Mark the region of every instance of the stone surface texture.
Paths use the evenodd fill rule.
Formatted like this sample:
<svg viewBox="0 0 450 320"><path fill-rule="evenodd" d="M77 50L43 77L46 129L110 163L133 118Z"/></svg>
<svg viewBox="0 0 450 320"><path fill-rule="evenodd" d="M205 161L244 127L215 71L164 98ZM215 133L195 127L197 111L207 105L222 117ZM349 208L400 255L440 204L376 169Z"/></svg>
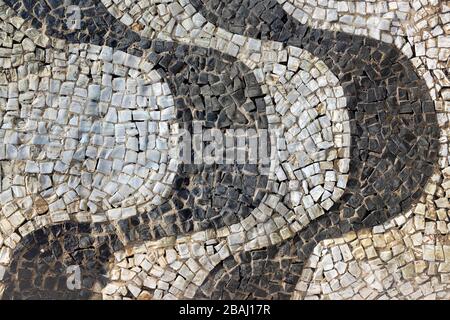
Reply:
<svg viewBox="0 0 450 320"><path fill-rule="evenodd" d="M0 298L10 299L450 299L450 4L443 0L77 0L0 0ZM241 150L246 162L196 162L193 153L179 148L199 125L214 132L226 134L244 131L267 136L265 162L251 162L256 153L247 147ZM207 136L195 146L207 151L214 136ZM69 276L76 268L78 279Z"/></svg>

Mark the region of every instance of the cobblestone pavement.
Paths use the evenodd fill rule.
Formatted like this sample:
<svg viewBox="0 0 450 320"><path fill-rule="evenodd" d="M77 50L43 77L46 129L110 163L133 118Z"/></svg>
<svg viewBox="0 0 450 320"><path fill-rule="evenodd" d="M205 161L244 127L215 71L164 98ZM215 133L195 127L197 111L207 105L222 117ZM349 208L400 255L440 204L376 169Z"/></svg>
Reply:
<svg viewBox="0 0 450 320"><path fill-rule="evenodd" d="M450 80L450 2L440 0L71 0L0 0L0 297L10 299L450 299Z"/></svg>

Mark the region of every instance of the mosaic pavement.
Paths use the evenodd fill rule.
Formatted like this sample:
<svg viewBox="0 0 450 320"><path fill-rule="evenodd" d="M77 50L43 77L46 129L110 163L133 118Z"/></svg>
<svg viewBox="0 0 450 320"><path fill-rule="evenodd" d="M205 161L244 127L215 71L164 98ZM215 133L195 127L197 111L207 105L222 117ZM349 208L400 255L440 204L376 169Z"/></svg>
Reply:
<svg viewBox="0 0 450 320"><path fill-rule="evenodd" d="M450 299L450 125L450 2L442 0L347 0L0 0L0 297L6 299ZM178 147L187 141L182 132L195 133L197 125L220 132L252 132L258 136L268 133L265 162L229 163L182 161ZM246 160L256 155L249 148L240 148ZM209 144L202 140L193 142L206 151Z"/></svg>

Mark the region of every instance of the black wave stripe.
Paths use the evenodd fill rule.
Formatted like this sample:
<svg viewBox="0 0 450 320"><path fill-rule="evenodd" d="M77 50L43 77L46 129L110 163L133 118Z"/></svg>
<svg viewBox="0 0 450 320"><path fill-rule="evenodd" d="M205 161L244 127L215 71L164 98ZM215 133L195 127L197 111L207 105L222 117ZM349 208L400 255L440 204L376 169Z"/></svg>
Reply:
<svg viewBox="0 0 450 320"><path fill-rule="evenodd" d="M223 28L234 32L267 40L278 41L305 49L321 59L339 79L347 98L348 111L351 118L352 151L350 180L339 207L342 219L347 220L356 228L369 227L385 221L389 218L407 210L420 196L437 160L439 144L439 131L434 105L424 81L417 76L413 67L406 57L394 46L370 38L311 28L298 22L287 14L275 0L265 0L259 1L191 0L193 6L212 22Z"/></svg>
<svg viewBox="0 0 450 320"><path fill-rule="evenodd" d="M424 80L418 77L413 66L396 47L370 38L343 33L316 29L303 25L287 14L275 0L191 0L192 4L212 23L232 32L265 40L278 41L305 49L322 60L339 79L347 100L348 111L351 119L351 151L350 174L346 190L340 201L333 206L329 212L314 221L305 229L299 232L293 241L297 249L298 258L294 258L295 263L303 264L309 256L317 243L327 238L338 237L349 231L375 226L407 210L418 201L437 161L439 145L439 130L434 105ZM269 284L261 283L270 297ZM290 271L284 271L284 277L290 277ZM284 293L291 293L294 287L289 287Z"/></svg>
<svg viewBox="0 0 450 320"><path fill-rule="evenodd" d="M113 258L113 253L123 249L123 245L114 232L110 227L97 224L91 225L83 223L66 222L64 223L41 228L24 237L14 250L12 256L12 260L4 276L5 288L2 299L6 300L43 299L58 300L101 299L100 289L104 287L108 281L107 274L108 265ZM76 273L70 266L79 266L79 281L77 284Z"/></svg>
<svg viewBox="0 0 450 320"><path fill-rule="evenodd" d="M52 37L65 40L71 43L88 43L101 46L104 45L127 52L136 56L142 56L142 50L147 48L152 44L150 40L142 38L136 33L120 22L109 13L104 5L98 0L72 0L68 2L63 0L5 0L4 2L18 13L18 15L26 20L31 21L33 27L40 30L44 30L46 35ZM69 6L77 6L80 10L80 25L75 28L71 28L73 19L76 18L74 11L68 10Z"/></svg>
<svg viewBox="0 0 450 320"><path fill-rule="evenodd" d="M196 293L195 299L209 300L207 299L222 300L289 300L301 275L304 263L309 256L302 256L297 250L299 239L295 236L291 241L287 241L282 244L248 252L243 252L234 256L229 257L223 261L211 271L204 283L200 286Z"/></svg>
<svg viewBox="0 0 450 320"><path fill-rule="evenodd" d="M308 227L300 231L292 238L280 244L248 252L244 252L226 259L217 265L207 277L196 293L195 299L217 299L232 300L236 299L265 300L290 300L297 284L301 277L304 266L317 244L324 239L341 236L345 232L337 226L333 226L329 221L336 217L336 213L332 213L330 218L325 219L320 218L311 222Z"/></svg>
<svg viewBox="0 0 450 320"><path fill-rule="evenodd" d="M204 129L217 129L223 133L230 129L252 129L256 131L268 128L266 113L266 107L261 89L253 73L242 63L230 56L214 50L162 41L154 41L149 59L154 64L157 71L168 83L174 97L179 127L193 133L193 122L201 122ZM218 228L236 223L247 217L265 196L268 183L268 178L257 164L238 164L237 162L221 164L194 164L192 156L190 164L180 164L173 185L173 191L169 199L149 213L119 221L119 229L128 241L156 240L162 237L175 235L212 228ZM203 142L203 151L209 143ZM267 149L270 153L270 141Z"/></svg>

